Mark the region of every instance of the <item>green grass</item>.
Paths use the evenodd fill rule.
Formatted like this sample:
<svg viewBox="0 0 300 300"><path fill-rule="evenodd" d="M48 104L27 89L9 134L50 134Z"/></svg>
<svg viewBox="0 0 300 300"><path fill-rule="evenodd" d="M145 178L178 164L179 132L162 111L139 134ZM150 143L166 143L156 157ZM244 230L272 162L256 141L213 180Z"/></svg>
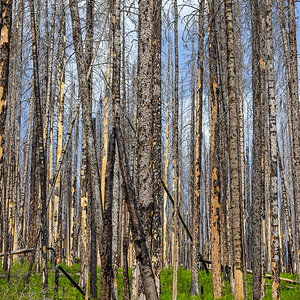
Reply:
<svg viewBox="0 0 300 300"><path fill-rule="evenodd" d="M27 286L24 279L29 267L15 263L11 271L12 276L8 284L7 279L1 277L5 276L5 273L0 265L0 299L42 299L42 291L41 293L42 284L41 275L33 271L30 282ZM208 276L204 271L200 272L199 276L200 288L202 286L203 294L196 297L190 296L191 272L183 268L179 268L178 273L178 299L213 299L212 292L212 287L211 272ZM82 299L81 294L71 284L67 278L63 275L59 277L59 289L57 295L54 291L54 272L49 263L49 287L47 293L47 299ZM172 283L173 275L172 268L161 270L161 300L167 300L172 299ZM281 299L300 299L300 293L297 285L289 284L281 281ZM72 277L78 284L79 281L80 264L74 264L71 268L62 263L62 266ZM123 272L119 268L118 277L118 299L122 299L122 294ZM228 282L223 285L223 295L222 299L234 299L230 292L230 286ZM271 280L266 279L266 295L265 299L272 299L271 294ZM250 296L252 292L252 275L248 274L249 292ZM281 274L281 277L297 280L297 277L290 274ZM100 276L98 276L98 297L100 294ZM131 270L129 270L129 276L131 281ZM100 270L98 266L98 274L100 274ZM287 287L295 287L292 289Z"/></svg>

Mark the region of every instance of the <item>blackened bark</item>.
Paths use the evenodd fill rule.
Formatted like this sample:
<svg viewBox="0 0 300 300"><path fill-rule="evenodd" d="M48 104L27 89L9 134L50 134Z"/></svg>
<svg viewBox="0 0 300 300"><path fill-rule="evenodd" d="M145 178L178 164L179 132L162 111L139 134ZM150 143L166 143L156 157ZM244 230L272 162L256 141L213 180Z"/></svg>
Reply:
<svg viewBox="0 0 300 300"><path fill-rule="evenodd" d="M193 230L192 232L193 236L192 249L192 259L191 266L192 270L191 293L195 295L199 295L199 282L200 254L201 253L200 248L199 230L200 222L200 207L201 197L200 193L201 187L201 175L202 153L202 123L203 89L203 61L204 53L203 49L204 31L204 2L202 1L200 5L198 24L199 28L198 29L199 38L198 42L197 75L197 93L196 116L196 150L195 173L195 187L193 199L192 226Z"/></svg>
<svg viewBox="0 0 300 300"><path fill-rule="evenodd" d="M262 125L261 117L262 117L260 79L260 40L259 38L260 34L260 17L258 1L256 0L251 0L252 12L251 24L252 28L252 70L253 114L253 170L252 193L252 258L258 258L256 259L252 259L253 281L253 292L252 296L254 300L261 299L262 279L262 274L261 270L262 268L261 253L262 227L262 221L261 208L263 203L262 199L264 199L263 190L262 177L263 173L261 159L262 154L261 151L261 142L262 136L261 131Z"/></svg>
<svg viewBox="0 0 300 300"><path fill-rule="evenodd" d="M152 65L153 47L153 7L154 5L153 0L148 1L144 0L139 0L139 41L138 58L139 62L138 69L139 78L138 85L138 111L137 122L138 126L137 131L137 162L138 160L137 172L139 203L140 216L144 227L147 242L147 246L151 249L152 232L151 230L152 224L151 220L154 212L153 183L152 149L152 99L153 101L152 90L153 64Z"/></svg>
<svg viewBox="0 0 300 300"><path fill-rule="evenodd" d="M225 7L226 28L227 42L227 57L228 79L228 90L229 112L229 118L230 138L229 143L230 183L231 206L232 216L233 254L233 267L235 286L234 291L235 299L242 299L244 296L243 286L242 255L241 207L240 202L239 161L238 140L238 114L237 110L238 104L236 93L235 80L235 69L234 46L233 16L232 9L232 0L225 0Z"/></svg>
<svg viewBox="0 0 300 300"><path fill-rule="evenodd" d="M160 181L162 173L162 163L161 152L162 148L161 141L161 126L162 122L161 117L161 20L162 0L154 0L153 37L153 89L152 112L153 119L152 124L152 134L153 146L152 150L153 156L153 180L154 212L152 222L152 263L156 284L158 294L160 294L160 280L161 258L162 227L161 223L163 206L162 199L162 187Z"/></svg>
<svg viewBox="0 0 300 300"><path fill-rule="evenodd" d="M113 128L109 138L108 147L108 156L106 173L105 184L105 192L103 212L103 231L101 247L101 299L105 299L109 300L112 298L113 286L113 280L112 257L112 212L113 190L113 186L114 168L116 147L115 140L115 128Z"/></svg>
<svg viewBox="0 0 300 300"><path fill-rule="evenodd" d="M4 147L5 139L4 135L5 131L5 126L7 110L7 96L8 90L9 68L10 44L11 35L12 15L12 0L0 0L0 11L1 15L0 24L0 81L0 210L4 204L4 184L3 180L4 174Z"/></svg>
<svg viewBox="0 0 300 300"><path fill-rule="evenodd" d="M125 196L123 192L122 194L122 203L124 203L124 212L125 216L124 221L124 229L123 250L123 299L125 300L129 300L130 298L130 290L129 277L128 266L129 268L128 262L128 258L129 238L129 230L130 232L129 225L129 218L128 209L126 209L125 202Z"/></svg>
<svg viewBox="0 0 300 300"><path fill-rule="evenodd" d="M0 215L2 224L1 228L3 228L0 233L0 237L4 239L4 251L7 252L9 243L8 238L8 206L5 200L5 193L6 181L4 177L5 169L4 164L5 136L5 128L7 109L7 95L8 91L9 69L10 45L11 34L12 16L12 0L0 0L0 12L1 16L0 23ZM7 256L5 254L3 265L5 271L7 268Z"/></svg>
<svg viewBox="0 0 300 300"><path fill-rule="evenodd" d="M174 0L174 42L175 62L175 66L174 99L172 127L172 144L173 166L173 195L174 200L173 213L173 238L172 249L173 271L173 293L172 295L173 299L177 299L177 295L178 275L178 254L179 250L178 248L179 244L178 242L179 234L178 211L180 198L179 197L180 184L179 179L179 166L178 159L179 155L178 138L178 125L179 103L178 84L179 86L179 68L178 45L178 9L177 0Z"/></svg>
<svg viewBox="0 0 300 300"><path fill-rule="evenodd" d="M219 140L218 115L219 115L219 93L217 69L217 55L216 32L216 24L215 20L216 6L215 0L210 0L207 8L209 19L208 35L209 43L209 60L210 82L211 108L211 124L210 147L210 157L211 179L210 183L211 187L211 235L212 267L213 289L213 294L216 299L222 296L221 275L221 264L220 241L220 194L219 171L217 157L217 147Z"/></svg>

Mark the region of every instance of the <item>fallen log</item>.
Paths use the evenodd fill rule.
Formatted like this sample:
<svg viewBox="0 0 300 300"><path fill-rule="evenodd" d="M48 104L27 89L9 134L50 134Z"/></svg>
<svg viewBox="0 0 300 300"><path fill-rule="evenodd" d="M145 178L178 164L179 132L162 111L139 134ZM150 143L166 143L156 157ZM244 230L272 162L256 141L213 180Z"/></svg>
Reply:
<svg viewBox="0 0 300 300"><path fill-rule="evenodd" d="M0 253L0 257L4 256L5 254L10 255L15 255L27 253L31 252L35 249L33 248L30 248L26 249L21 249L9 252L10 253L6 253L4 252ZM48 247L47 250L51 250L51 251L55 252L55 251L52 247Z"/></svg>
<svg viewBox="0 0 300 300"><path fill-rule="evenodd" d="M298 281L293 280L286 278L280 277L280 281L286 282L292 284L298 284ZM272 279L272 275L266 273L265 276L265 278ZM247 270L247 274L253 274L252 270L248 269ZM207 264L211 264L213 262L210 260L205 260ZM230 266L227 267L231 268ZM209 268L210 270L212 269L210 268ZM223 269L223 266L222 267Z"/></svg>
<svg viewBox="0 0 300 300"><path fill-rule="evenodd" d="M286 282L292 284L298 284L298 281L293 280L281 277L280 276L280 281ZM272 279L272 275L268 274L265 274L265 277L269 279ZM252 270L247 269L247 273L250 274L254 273L252 271Z"/></svg>

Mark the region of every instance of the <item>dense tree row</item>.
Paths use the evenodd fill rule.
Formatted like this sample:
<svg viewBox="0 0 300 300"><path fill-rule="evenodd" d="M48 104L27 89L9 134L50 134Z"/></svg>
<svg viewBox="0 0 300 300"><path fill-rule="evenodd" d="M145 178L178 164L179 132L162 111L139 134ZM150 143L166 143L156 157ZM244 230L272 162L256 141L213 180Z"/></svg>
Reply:
<svg viewBox="0 0 300 300"><path fill-rule="evenodd" d="M180 266L191 270L191 294L199 295L199 269L212 269L213 298L222 297L222 281L229 281L236 299L249 298L247 273L253 273L252 299L262 299L265 294L267 273L271 273L273 299L280 299L280 272L300 274L300 131L295 0L224 0L190 1L50 0L0 0L0 223L0 248L3 269L8 272L16 261L30 264L28 279L33 266L42 273L43 289L46 294L48 286L48 260L53 266L64 261L69 265L80 261L80 285L90 298L117 299L117 284L118 268L123 268L123 299L158 299L160 295L160 269L173 266L173 299L177 299L178 270ZM97 295L97 264L101 271L101 295ZM129 283L129 268L132 268L131 290ZM21 249L33 249L25 255Z"/></svg>

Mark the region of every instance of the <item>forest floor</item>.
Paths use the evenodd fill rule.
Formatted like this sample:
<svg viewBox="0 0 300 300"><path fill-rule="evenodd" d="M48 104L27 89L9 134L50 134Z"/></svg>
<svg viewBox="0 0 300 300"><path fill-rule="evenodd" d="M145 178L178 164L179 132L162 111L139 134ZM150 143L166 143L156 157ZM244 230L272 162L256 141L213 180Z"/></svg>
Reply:
<svg viewBox="0 0 300 300"><path fill-rule="evenodd" d="M33 272L29 284L25 284L25 278L28 267L15 263L11 271L10 283L7 283L6 275L0 264L0 299L42 299L41 289L42 285L41 274ZM211 272L208 276L204 271L200 271L199 281L202 288L202 295L196 297L192 297L189 292L191 283L191 272L183 268L179 268L178 273L178 299L213 299L212 292L212 285ZM81 295L65 276L60 271L58 294L54 290L54 272L49 263L49 287L47 295L47 299L83 299ZM172 267L161 271L161 300L172 299ZM297 285L281 282L281 299L300 299L300 292ZM62 263L63 267L76 282L79 283L80 264L74 264L71 268ZM118 299L122 299L122 285L123 277L122 270L119 268L118 281ZM223 299L234 299L230 292L230 286L228 282L223 287ZM266 299L272 299L271 294L271 280L266 279ZM248 274L249 295L252 295L252 275ZM297 277L291 274L282 273L281 277L297 280ZM100 295L100 284L99 280L100 276L98 276L98 295ZM98 267L98 273L101 271Z"/></svg>

